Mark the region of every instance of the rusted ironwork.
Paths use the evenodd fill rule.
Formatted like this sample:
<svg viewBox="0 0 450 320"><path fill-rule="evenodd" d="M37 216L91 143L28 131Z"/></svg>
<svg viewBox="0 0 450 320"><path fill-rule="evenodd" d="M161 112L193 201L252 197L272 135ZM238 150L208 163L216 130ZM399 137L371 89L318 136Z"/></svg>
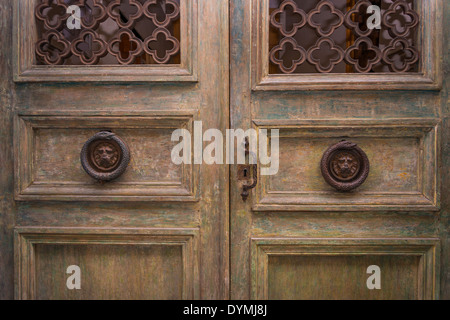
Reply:
<svg viewBox="0 0 450 320"><path fill-rule="evenodd" d="M250 165L252 173L252 182L249 184L244 184L242 188L243 188L241 195L241 196L244 202L245 201L248 199L249 195L249 191L257 186L258 177L258 173L257 164L254 164Z"/></svg>
<svg viewBox="0 0 450 320"><path fill-rule="evenodd" d="M295 71L295 69L305 61L307 53L303 48L298 45L295 39L288 37L282 40L279 45L275 46L270 53L270 58L272 62L277 65L283 73L291 73ZM292 51L290 52L296 54L297 58L291 58L290 64L286 65L286 59L283 59L281 56L282 53L287 51L290 50Z"/></svg>
<svg viewBox="0 0 450 320"><path fill-rule="evenodd" d="M180 13L180 9L178 4L174 1L170 0L165 0L166 10L168 10L167 7L171 7L171 11L165 11L163 17L163 19L159 19L159 15L156 9L160 0L150 0L145 2L144 7L144 14L153 21L154 24L159 27L166 27L170 23L178 19Z"/></svg>
<svg viewBox="0 0 450 320"><path fill-rule="evenodd" d="M250 146L248 137L246 137L244 146L245 150L245 154L249 162L255 162L247 165L238 165L238 174L239 180L246 182L251 182L249 183L243 183L242 189L241 196L244 202L248 199L250 190L254 189L257 185L258 179L258 175L257 158L255 154L250 151Z"/></svg>
<svg viewBox="0 0 450 320"><path fill-rule="evenodd" d="M43 22L46 30L60 30L70 15L67 12L68 5L62 0L39 0L35 8L35 15L36 19ZM53 10L52 14L49 13Z"/></svg>
<svg viewBox="0 0 450 320"><path fill-rule="evenodd" d="M327 149L323 155L321 162L321 172L326 182L337 190L344 192L350 191L360 186L368 177L370 166L368 158L364 151L354 143L344 140L333 145Z"/></svg>
<svg viewBox="0 0 450 320"><path fill-rule="evenodd" d="M368 7L373 3L367 0L363 0L357 2L351 9L347 11L344 18L344 22L346 27L351 30L358 36L362 37L366 37L370 35L373 31L373 29L369 29L364 21L366 21L369 16L366 12ZM354 17L359 17L355 20Z"/></svg>
<svg viewBox="0 0 450 320"><path fill-rule="evenodd" d="M116 60L116 64L130 64L144 62L158 64L168 64L180 51L180 39L175 36L174 25L180 18L180 7L177 1L171 0L150 0L144 1L128 0L38 0L35 9L35 20L40 23L36 45L36 56L39 62L46 65L69 64L94 65L99 63L102 58L108 55ZM72 4L80 8L80 20L81 30L73 30L66 25L71 14L66 11ZM101 24L108 20L109 25L114 22L116 31L111 36L102 34ZM135 27L139 24L153 34L143 37ZM142 55L148 55L146 59L141 59ZM73 61L72 57L79 57Z"/></svg>
<svg viewBox="0 0 450 320"><path fill-rule="evenodd" d="M387 46L383 53L383 59L388 65L392 72L405 72L411 68L419 59L419 55L416 49L409 44L408 40L404 38L399 37L392 40L389 46ZM402 53L402 65L399 67L395 64L391 57L392 55L400 53L398 52Z"/></svg>
<svg viewBox="0 0 450 320"><path fill-rule="evenodd" d="M368 7L374 5L380 6L381 2L377 0L363 0L351 1L345 9L337 9L333 0L323 0L307 13L302 9L300 0L286 0L280 2L279 6L270 13L270 28L279 33L279 42L269 48L269 58L271 65L278 67L279 72L287 74L294 73L301 73L298 68L304 63L314 66L318 73L324 73L333 72L336 66L342 62L346 65L345 72L356 72L360 73L377 72L394 72L398 73L416 71L419 58L419 53L414 45L419 17L412 7L411 2L406 0L393 0L386 9L381 9L381 29L368 28L367 22L371 15L367 11ZM315 44L306 46L300 33L305 28L309 28L314 31L316 38ZM345 42L337 44L336 30L346 28L347 32ZM327 14L327 18L323 18L321 23L321 14ZM381 34L385 29L389 32ZM379 40L382 35L383 42Z"/></svg>
<svg viewBox="0 0 450 320"><path fill-rule="evenodd" d="M346 62L352 65L356 71L362 73L369 72L375 64L377 64L382 58L382 51L377 47L373 45L371 40L367 37L361 37L356 40L355 43L346 50L345 57ZM362 63L361 60L362 53L366 53L366 57ZM368 54L369 52L373 53L371 59ZM355 52L355 58L351 57L353 52Z"/></svg>
<svg viewBox="0 0 450 320"><path fill-rule="evenodd" d="M180 48L179 45L179 41L174 37L170 33L167 29L161 27L155 30L154 31L151 37L147 38L144 43L144 48L145 52L152 56L154 60L161 64L167 63L171 57L178 52ZM163 43L170 43L173 49L163 49L159 46L159 50L157 45ZM162 51L165 53L162 55L158 54Z"/></svg>
<svg viewBox="0 0 450 320"><path fill-rule="evenodd" d="M81 151L80 158L82 166L86 172L88 174L95 179L102 182L112 181L122 175L125 171L130 161L130 152L128 147L124 141L113 133L106 131L102 131L93 136L86 142Z"/></svg>
<svg viewBox="0 0 450 320"><path fill-rule="evenodd" d="M308 50L307 55L308 62L314 65L317 71L321 73L325 73L329 72L333 69L335 65L341 62L344 58L344 51L338 46L335 43L332 38L326 37L322 37L317 41L315 45ZM337 53L335 58L330 58L327 65L323 65L319 58L315 58L314 53L322 49L322 44L328 44L330 51Z"/></svg>
<svg viewBox="0 0 450 320"><path fill-rule="evenodd" d="M107 20L108 16L107 10L101 1L95 0L81 0L79 5L81 12L81 27L88 29L94 29L98 28L99 24Z"/></svg>
<svg viewBox="0 0 450 320"><path fill-rule="evenodd" d="M271 23L274 27L278 28L283 36L288 37L294 36L297 32L299 28L303 27L306 23L307 19L306 15L304 11L298 8L295 2L291 0L287 0L282 3L279 8L274 11L271 16ZM289 6L293 13L293 15L297 17L298 21L292 23L292 27L287 31L287 24L282 22L285 18L286 10Z"/></svg>
<svg viewBox="0 0 450 320"><path fill-rule="evenodd" d="M52 65L58 65L63 63L65 58L69 56L71 52L70 44L58 31L54 30L49 30L43 35L41 40L36 43L36 53L39 58L47 64Z"/></svg>
<svg viewBox="0 0 450 320"><path fill-rule="evenodd" d="M107 45L105 41L97 36L97 34L91 30L87 29L82 31L80 35L76 40L71 43L71 52L75 55L79 57L83 64L89 65L93 65L98 63L99 59L103 57L107 54ZM97 47L97 49L94 48Z"/></svg>
<svg viewBox="0 0 450 320"><path fill-rule="evenodd" d="M110 54L116 57L117 61L121 64L131 64L134 60L137 57L143 52L142 43L139 38L136 37L131 30L127 29L121 29L112 40L108 43L108 50ZM125 43L129 45L130 49L125 51L120 49L120 44L122 44Z"/></svg>
<svg viewBox="0 0 450 320"><path fill-rule="evenodd" d="M333 2L328 0L324 0L319 2L315 9L314 9L308 13L307 18L309 25L315 29L315 30L320 36L325 37L329 36L339 27L343 24L344 20L344 16L341 11L336 9ZM315 22L314 16L320 15L327 9L323 10L326 6L334 17L333 22L327 20L327 24Z"/></svg>
<svg viewBox="0 0 450 320"><path fill-rule="evenodd" d="M404 0L400 0L392 3L389 8L382 17L382 21L384 26L388 27L388 31L392 37L403 37L410 33L412 29L418 25L419 21L419 17L417 13L409 7L408 3ZM410 22L406 18L403 25L398 23L394 23L397 21L396 16L400 14L397 9L402 8L403 14L410 17ZM397 28L400 27L400 30Z"/></svg>

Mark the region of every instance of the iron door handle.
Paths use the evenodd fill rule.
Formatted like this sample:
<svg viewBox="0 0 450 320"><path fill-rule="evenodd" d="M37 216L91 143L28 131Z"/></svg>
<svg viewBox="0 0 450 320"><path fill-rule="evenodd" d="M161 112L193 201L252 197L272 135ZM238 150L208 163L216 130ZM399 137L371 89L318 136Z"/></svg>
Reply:
<svg viewBox="0 0 450 320"><path fill-rule="evenodd" d="M258 177L258 173L257 164L251 164L250 166L252 169L252 183L250 184L244 184L242 188L243 188L243 190L241 194L243 201L246 201L249 195L249 191L257 186Z"/></svg>
<svg viewBox="0 0 450 320"><path fill-rule="evenodd" d="M242 171L247 173L240 177L248 181L248 177L247 174L250 174L250 167L251 169L251 183L249 184L244 184L242 187L242 191L241 196L244 202L248 199L249 193L250 190L255 188L257 186L258 176L257 158L255 154L254 153L250 151L249 139L246 136L244 144L245 150L245 154L250 162L250 157L252 157L254 162L256 163L248 165L243 165L239 171Z"/></svg>
<svg viewBox="0 0 450 320"><path fill-rule="evenodd" d="M93 178L101 182L111 181L117 178L123 174L128 166L130 161L130 152L128 147L125 142L114 133L107 131L103 131L96 134L85 143L80 154L80 158L83 169Z"/></svg>
<svg viewBox="0 0 450 320"><path fill-rule="evenodd" d="M348 192L362 185L368 176L370 168L369 160L365 152L359 147L356 144L346 140L342 140L328 148L323 155L321 162L321 172L326 182L337 190L343 192Z"/></svg>

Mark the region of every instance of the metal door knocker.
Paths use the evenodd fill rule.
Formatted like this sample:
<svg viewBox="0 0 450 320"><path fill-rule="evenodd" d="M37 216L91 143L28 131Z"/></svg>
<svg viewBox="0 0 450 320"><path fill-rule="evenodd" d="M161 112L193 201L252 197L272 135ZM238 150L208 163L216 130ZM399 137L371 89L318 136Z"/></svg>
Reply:
<svg viewBox="0 0 450 320"><path fill-rule="evenodd" d="M103 131L96 134L85 143L80 154L81 163L84 170L93 178L102 182L112 181L122 175L125 171L130 161L130 152L128 147L124 141L112 132L107 131Z"/></svg>
<svg viewBox="0 0 450 320"><path fill-rule="evenodd" d="M368 176L370 167L368 158L364 151L355 144L349 141L344 140L333 145L327 149L323 155L321 162L321 169L323 177L327 183L339 191L345 192L350 191L362 185Z"/></svg>

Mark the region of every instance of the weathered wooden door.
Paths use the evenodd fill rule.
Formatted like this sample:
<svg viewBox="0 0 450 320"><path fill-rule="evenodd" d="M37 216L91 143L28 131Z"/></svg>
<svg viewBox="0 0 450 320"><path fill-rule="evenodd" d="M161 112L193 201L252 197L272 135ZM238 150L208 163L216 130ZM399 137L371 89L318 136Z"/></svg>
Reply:
<svg viewBox="0 0 450 320"><path fill-rule="evenodd" d="M171 153L178 140L171 141L174 130L185 129L192 134L195 121L201 121L204 128L227 129L229 120L228 93L228 1L224 0L110 0L96 1L60 0L1 0L2 125L1 129L2 185L0 258L1 298L13 298L15 283L15 298L20 299L221 299L228 297L228 170L226 166L193 164L191 160L179 165L172 161Z"/></svg>
<svg viewBox="0 0 450 320"><path fill-rule="evenodd" d="M0 85L0 179L0 299L38 299L228 299L327 299L399 299L450 299L449 256L449 166L448 51L448 33L449 4L442 0L291 0L14 0L0 0ZM262 149L274 150L268 162L249 148L248 157L256 154L257 165L207 164L188 158L182 165L172 161L172 151L179 141L171 141L174 130L185 129L201 141L203 132L195 133L196 121L201 121L202 130L255 129L261 142L266 129L269 137ZM276 172L262 170L272 165Z"/></svg>
<svg viewBox="0 0 450 320"><path fill-rule="evenodd" d="M379 0L363 1L327 0L232 0L230 8L231 91L231 128L269 130L268 150L279 141L279 171L273 175L262 175L260 171L268 165L258 161L258 184L246 201L242 200L240 192L246 183L235 179L241 172L235 166L231 173L231 299L422 299L449 298L448 187L448 83L442 87L442 78L448 79L448 46L444 51L445 68L442 64L442 21L445 14L448 22L448 2L437 0Z"/></svg>

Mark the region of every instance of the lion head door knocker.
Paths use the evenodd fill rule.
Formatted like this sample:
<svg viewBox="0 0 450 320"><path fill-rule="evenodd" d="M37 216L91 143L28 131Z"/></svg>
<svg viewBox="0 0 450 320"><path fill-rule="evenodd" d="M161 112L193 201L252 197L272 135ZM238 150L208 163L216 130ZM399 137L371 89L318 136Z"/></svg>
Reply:
<svg viewBox="0 0 450 320"><path fill-rule="evenodd" d="M327 183L339 191L350 191L360 186L365 181L368 176L370 167L368 158L364 151L354 143L344 140L333 145L326 150L321 161L321 169L323 177Z"/></svg>
<svg viewBox="0 0 450 320"><path fill-rule="evenodd" d="M102 182L112 181L122 175L125 171L130 161L130 152L125 142L113 133L108 131L102 131L90 138L83 147L80 155L81 163L85 171L93 178Z"/></svg>

